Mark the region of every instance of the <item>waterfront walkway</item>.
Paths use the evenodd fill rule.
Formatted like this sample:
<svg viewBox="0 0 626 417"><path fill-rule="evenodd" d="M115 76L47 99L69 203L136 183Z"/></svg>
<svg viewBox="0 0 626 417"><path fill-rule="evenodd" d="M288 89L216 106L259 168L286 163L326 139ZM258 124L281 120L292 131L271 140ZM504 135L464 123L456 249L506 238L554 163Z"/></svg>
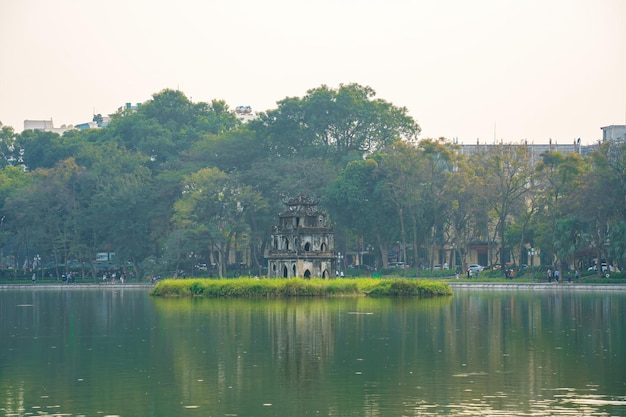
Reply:
<svg viewBox="0 0 626 417"><path fill-rule="evenodd" d="M13 289L53 289L57 290L61 289L74 290L101 289L135 289L142 288L147 289L151 288L155 285L151 283L123 283L125 284L117 283L113 284L109 283L76 283L70 284L62 283L47 282L43 283L34 283L0 284L0 290Z"/></svg>
<svg viewBox="0 0 626 417"><path fill-rule="evenodd" d="M511 290L554 291L626 291L626 284L599 284L565 283L498 283L476 282L449 282L451 289L470 289L493 290Z"/></svg>
<svg viewBox="0 0 626 417"><path fill-rule="evenodd" d="M448 283L453 290L459 289L462 290L480 290L535 291L626 291L626 284L594 284L572 283L517 283L503 282L499 283L485 282L452 281ZM33 283L0 284L0 290L13 289L35 289L39 290L48 289L84 290L91 289L149 289L153 287L154 283L117 283L113 284L109 283L78 283L70 284L50 282L40 283Z"/></svg>

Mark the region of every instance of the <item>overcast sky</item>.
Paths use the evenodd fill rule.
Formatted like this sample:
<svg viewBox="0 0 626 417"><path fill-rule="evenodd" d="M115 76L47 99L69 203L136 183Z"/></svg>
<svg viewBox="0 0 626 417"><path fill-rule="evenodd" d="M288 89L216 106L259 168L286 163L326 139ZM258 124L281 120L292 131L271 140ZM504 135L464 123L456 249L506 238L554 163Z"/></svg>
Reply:
<svg viewBox="0 0 626 417"><path fill-rule="evenodd" d="M460 143L527 140L536 143L570 143L578 137L585 144L601 139L601 126L626 123L626 0L256 0L148 0L0 0L0 121L21 133L24 119L53 119L55 126L91 121L94 113L110 114L126 102L143 102L164 88L179 89L195 102L222 99L232 108L249 104L256 112L272 109L285 97L303 97L309 89L325 85L336 89L340 84L357 83L372 87L380 98L407 109L423 129L420 137L458 138Z"/></svg>

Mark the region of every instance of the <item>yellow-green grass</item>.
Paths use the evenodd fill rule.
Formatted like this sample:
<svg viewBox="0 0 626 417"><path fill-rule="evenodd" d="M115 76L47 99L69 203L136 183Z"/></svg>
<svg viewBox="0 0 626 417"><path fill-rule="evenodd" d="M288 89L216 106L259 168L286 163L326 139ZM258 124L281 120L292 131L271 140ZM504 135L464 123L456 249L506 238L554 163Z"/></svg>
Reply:
<svg viewBox="0 0 626 417"><path fill-rule="evenodd" d="M192 296L215 297L322 297L345 296L412 296L427 297L452 295L451 287L446 283L427 280L375 278L346 278L329 280L296 278L278 279L239 278L218 280L210 279L168 279L158 282L152 290L150 295L159 296Z"/></svg>

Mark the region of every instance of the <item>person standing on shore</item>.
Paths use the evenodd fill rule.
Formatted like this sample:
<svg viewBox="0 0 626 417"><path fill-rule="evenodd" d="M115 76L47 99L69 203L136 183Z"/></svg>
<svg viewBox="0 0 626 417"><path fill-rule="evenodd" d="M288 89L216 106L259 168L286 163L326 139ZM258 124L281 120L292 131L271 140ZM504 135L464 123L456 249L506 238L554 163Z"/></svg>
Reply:
<svg viewBox="0 0 626 417"><path fill-rule="evenodd" d="M554 278L556 283L559 283L559 273L558 269L555 269L554 274Z"/></svg>
<svg viewBox="0 0 626 417"><path fill-rule="evenodd" d="M547 278L549 283L553 282L552 281L552 270L549 268L548 267L547 274Z"/></svg>

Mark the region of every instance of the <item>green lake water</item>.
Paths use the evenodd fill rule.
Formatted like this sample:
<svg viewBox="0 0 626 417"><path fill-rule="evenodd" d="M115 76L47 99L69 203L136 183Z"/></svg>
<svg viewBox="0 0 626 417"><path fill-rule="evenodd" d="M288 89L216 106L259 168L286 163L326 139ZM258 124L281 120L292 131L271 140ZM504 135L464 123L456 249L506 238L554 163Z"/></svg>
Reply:
<svg viewBox="0 0 626 417"><path fill-rule="evenodd" d="M626 292L522 291L456 290L453 297L430 299L355 298L266 300L163 299L150 297L146 288L59 289L12 289L0 291L0 416L20 416L350 416L626 416Z"/></svg>

